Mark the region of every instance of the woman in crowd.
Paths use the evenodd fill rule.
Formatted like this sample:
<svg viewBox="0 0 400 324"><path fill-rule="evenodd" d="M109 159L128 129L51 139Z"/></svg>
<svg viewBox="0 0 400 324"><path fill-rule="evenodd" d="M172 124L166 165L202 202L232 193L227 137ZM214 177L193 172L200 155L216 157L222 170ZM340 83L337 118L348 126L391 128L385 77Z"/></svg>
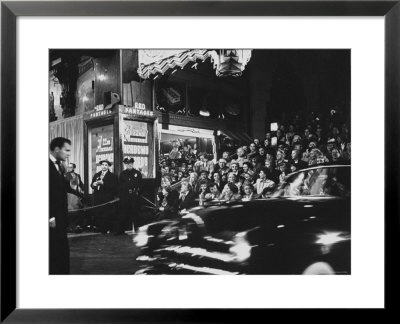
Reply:
<svg viewBox="0 0 400 324"><path fill-rule="evenodd" d="M267 174L268 174L265 168L263 168L260 170L259 177L254 185L254 188L257 194L260 195L261 195L264 189L267 188L273 189L275 186L275 182L269 178L267 178Z"/></svg>
<svg viewBox="0 0 400 324"><path fill-rule="evenodd" d="M225 161L225 165L228 169L230 168L230 164L231 160L230 153L228 151L224 151L222 154L222 159L226 160Z"/></svg>
<svg viewBox="0 0 400 324"><path fill-rule="evenodd" d="M223 193L228 187L229 183L233 184L240 190L242 184L238 179L234 173L229 173L228 176L227 182L223 189Z"/></svg>
<svg viewBox="0 0 400 324"><path fill-rule="evenodd" d="M315 148L312 148L309 154L309 166L313 166L319 164L328 163L329 161L329 160L319 149Z"/></svg>
<svg viewBox="0 0 400 324"><path fill-rule="evenodd" d="M215 172L213 173L213 177L212 179L214 184L218 186L217 187L220 192L222 191L224 186L226 183L223 182L221 178L221 174L220 176L219 172Z"/></svg>
<svg viewBox="0 0 400 324"><path fill-rule="evenodd" d="M191 172L189 175L189 183L192 189L195 194L198 194L199 190L199 186L198 175L196 172Z"/></svg>
<svg viewBox="0 0 400 324"><path fill-rule="evenodd" d="M275 169L279 170L280 165L287 162L287 160L285 160L285 153L283 149L278 149L276 153Z"/></svg>
<svg viewBox="0 0 400 324"><path fill-rule="evenodd" d="M241 199L241 195L239 194L239 190L237 186L235 184L231 183L227 183L227 184L224 189L219 198L220 200L229 201L236 201Z"/></svg>
<svg viewBox="0 0 400 324"><path fill-rule="evenodd" d="M254 176L254 171L252 169L252 164L250 162L247 162L243 163L242 173L247 173L251 176Z"/></svg>
<svg viewBox="0 0 400 324"><path fill-rule="evenodd" d="M255 183L254 182L252 175L250 175L250 174L246 172L247 173L242 173L240 178L240 182L242 182L242 186L241 187L243 190L243 184L247 183L251 184Z"/></svg>
<svg viewBox="0 0 400 324"><path fill-rule="evenodd" d="M241 200L246 201L252 200L258 197L254 193L254 187L250 184L247 183L243 185L243 191L244 193Z"/></svg>
<svg viewBox="0 0 400 324"><path fill-rule="evenodd" d="M258 157L254 157L250 160L251 166L251 168L254 173L254 176L257 176L261 167L262 167L261 163L259 161Z"/></svg>

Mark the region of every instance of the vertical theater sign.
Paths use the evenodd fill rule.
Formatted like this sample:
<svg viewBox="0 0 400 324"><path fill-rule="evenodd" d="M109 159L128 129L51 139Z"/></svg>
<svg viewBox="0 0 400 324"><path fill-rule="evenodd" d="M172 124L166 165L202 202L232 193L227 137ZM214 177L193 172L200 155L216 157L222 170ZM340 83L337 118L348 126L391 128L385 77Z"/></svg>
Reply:
<svg viewBox="0 0 400 324"><path fill-rule="evenodd" d="M142 103L135 103L133 107L119 106L120 115L119 124L122 153L123 157L133 157L135 161L135 167L140 170L144 178L151 178L155 176L155 156L154 125L155 119L152 111L146 110L146 105Z"/></svg>

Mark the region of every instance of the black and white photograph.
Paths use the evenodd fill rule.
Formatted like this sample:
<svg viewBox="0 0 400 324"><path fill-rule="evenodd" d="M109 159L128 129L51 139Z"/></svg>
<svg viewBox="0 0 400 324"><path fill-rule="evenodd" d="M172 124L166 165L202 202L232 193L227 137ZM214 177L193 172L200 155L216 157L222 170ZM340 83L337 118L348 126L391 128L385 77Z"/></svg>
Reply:
<svg viewBox="0 0 400 324"><path fill-rule="evenodd" d="M273 310L297 310L386 309L395 304L390 298L394 286L395 239L398 235L399 107L400 0L390 1L224 1L62 1L7 1L1 4L1 206L1 321L16 323L159 322L204 323L258 321Z"/></svg>
<svg viewBox="0 0 400 324"><path fill-rule="evenodd" d="M190 49L73 49L53 48L48 51L49 63L49 275L348 275L352 275L351 229L351 49L250 49L246 48Z"/></svg>

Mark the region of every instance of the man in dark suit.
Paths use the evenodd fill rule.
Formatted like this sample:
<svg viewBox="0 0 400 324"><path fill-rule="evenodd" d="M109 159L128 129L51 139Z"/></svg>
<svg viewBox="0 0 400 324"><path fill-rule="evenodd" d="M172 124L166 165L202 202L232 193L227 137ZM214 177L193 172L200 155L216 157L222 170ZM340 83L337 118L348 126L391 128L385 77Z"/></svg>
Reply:
<svg viewBox="0 0 400 324"><path fill-rule="evenodd" d="M75 164L70 162L67 167L67 172L65 173L65 177L67 189L68 201L68 206L69 210L74 210L79 209L83 207L84 185L79 174L75 172L76 166ZM85 225L85 223L90 223L85 219L81 215L77 213L73 214L69 216L69 230L78 233L82 232Z"/></svg>
<svg viewBox="0 0 400 324"><path fill-rule="evenodd" d="M300 151L297 149L293 149L291 153L291 164L297 169L295 170L299 170L307 168L308 164L301 160Z"/></svg>
<svg viewBox="0 0 400 324"><path fill-rule="evenodd" d="M134 168L134 158L130 158L126 157L123 161L126 167L126 169L122 171L119 177L119 186L120 208L117 221L115 225L115 229L114 234L119 235L123 235L126 228L132 229L132 222L135 232L138 228L139 214L139 196L142 186L142 173Z"/></svg>
<svg viewBox="0 0 400 324"><path fill-rule="evenodd" d="M178 203L178 208L179 212L188 210L188 209L193 207L197 204L195 200L196 199L196 195L192 190L191 185L186 181L182 181L181 184L181 188Z"/></svg>
<svg viewBox="0 0 400 324"><path fill-rule="evenodd" d="M65 178L66 180L69 185L69 189L67 185L67 191L76 195L80 197L83 197L84 189L84 184L81 179L81 176L77 173L75 172L76 166L74 163L69 163L67 169L67 173L66 171Z"/></svg>
<svg viewBox="0 0 400 324"><path fill-rule="evenodd" d="M69 274L69 247L66 229L68 221L67 193L66 188L66 183L64 177L64 167L62 164L70 155L71 145L71 141L65 138L57 137L52 140L50 144L49 177L49 224L50 228L49 233L49 274Z"/></svg>
<svg viewBox="0 0 400 324"><path fill-rule="evenodd" d="M94 191L94 205L101 205L113 200L117 195L118 183L117 178L109 169L111 165L111 162L107 160L103 160L99 162L101 170L92 177L91 187ZM110 232L114 218L115 214L114 207L113 205L105 205L107 206L99 207L96 211L96 225L102 234L106 234Z"/></svg>

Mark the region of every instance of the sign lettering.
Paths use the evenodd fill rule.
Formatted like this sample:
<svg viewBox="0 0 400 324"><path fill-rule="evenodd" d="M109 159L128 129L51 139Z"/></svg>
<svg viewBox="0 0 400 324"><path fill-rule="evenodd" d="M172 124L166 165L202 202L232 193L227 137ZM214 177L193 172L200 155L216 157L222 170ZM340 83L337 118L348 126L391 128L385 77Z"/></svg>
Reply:
<svg viewBox="0 0 400 324"><path fill-rule="evenodd" d="M145 105L143 104L139 104L137 105L142 105L144 106L133 107L127 107L120 105L120 112L125 114L134 115L145 116L152 117L154 116L154 112L153 111L145 110ZM136 106L137 103L135 103L135 106ZM141 107L143 108L140 108Z"/></svg>

